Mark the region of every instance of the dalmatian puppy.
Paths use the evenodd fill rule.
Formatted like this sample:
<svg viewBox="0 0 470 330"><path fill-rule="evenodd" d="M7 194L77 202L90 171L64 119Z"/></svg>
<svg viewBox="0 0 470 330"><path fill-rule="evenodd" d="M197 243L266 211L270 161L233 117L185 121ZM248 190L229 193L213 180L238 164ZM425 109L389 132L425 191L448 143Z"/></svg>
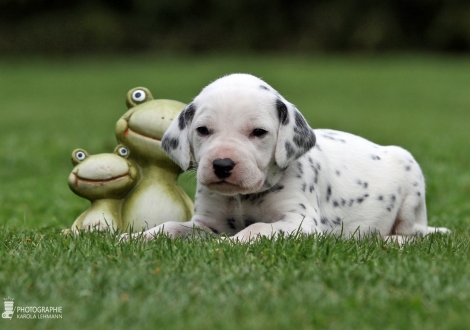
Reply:
<svg viewBox="0 0 470 330"><path fill-rule="evenodd" d="M245 242L257 237L296 234L331 233L343 236L377 234L400 238L437 232L449 232L446 228L427 227L424 180L420 167L409 152L397 146L380 146L355 135L327 129L312 130L296 107L265 82L249 74L233 74L221 78L208 85L174 120L162 139L162 146L172 159L186 171L192 166L197 174L197 192L195 200L195 215L188 223L168 222L142 233L147 240L162 231L173 237L205 233L224 234L236 241Z"/></svg>

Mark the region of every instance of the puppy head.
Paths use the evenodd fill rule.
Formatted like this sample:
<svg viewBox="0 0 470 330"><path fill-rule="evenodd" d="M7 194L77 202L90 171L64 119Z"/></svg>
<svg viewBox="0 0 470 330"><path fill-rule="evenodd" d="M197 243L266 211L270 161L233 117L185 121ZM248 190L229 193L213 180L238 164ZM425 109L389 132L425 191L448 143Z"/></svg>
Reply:
<svg viewBox="0 0 470 330"><path fill-rule="evenodd" d="M227 195L244 194L259 192L270 188L278 181L289 164L315 145L315 135L299 111L263 81L250 75L242 74L233 74L219 79L204 88L198 96L182 112L172 123L162 139L162 147L183 170L188 170L191 161L197 169L197 178L199 183L216 192Z"/></svg>

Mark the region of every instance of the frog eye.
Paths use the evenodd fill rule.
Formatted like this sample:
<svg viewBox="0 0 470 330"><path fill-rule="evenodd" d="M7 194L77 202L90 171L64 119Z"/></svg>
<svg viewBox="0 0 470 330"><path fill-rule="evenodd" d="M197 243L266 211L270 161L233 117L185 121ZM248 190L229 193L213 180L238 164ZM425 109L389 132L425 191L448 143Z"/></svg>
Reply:
<svg viewBox="0 0 470 330"><path fill-rule="evenodd" d="M146 98L146 94L144 90L138 89L139 90L135 90L132 94L132 99L136 102L141 102L145 100Z"/></svg>
<svg viewBox="0 0 470 330"><path fill-rule="evenodd" d="M127 148L123 147L119 147L117 151L117 153L121 156L125 158L129 155L129 152Z"/></svg>
<svg viewBox="0 0 470 330"><path fill-rule="evenodd" d="M75 155L76 159L79 161L83 161L86 157L87 156L85 152L81 151L77 151Z"/></svg>
<svg viewBox="0 0 470 330"><path fill-rule="evenodd" d="M128 158L130 154L130 152L128 148L120 144L114 149L114 152L115 154L124 158Z"/></svg>
<svg viewBox="0 0 470 330"><path fill-rule="evenodd" d="M81 149L75 149L72 153L72 164L75 166L79 163L86 159L89 155L88 154L85 150Z"/></svg>

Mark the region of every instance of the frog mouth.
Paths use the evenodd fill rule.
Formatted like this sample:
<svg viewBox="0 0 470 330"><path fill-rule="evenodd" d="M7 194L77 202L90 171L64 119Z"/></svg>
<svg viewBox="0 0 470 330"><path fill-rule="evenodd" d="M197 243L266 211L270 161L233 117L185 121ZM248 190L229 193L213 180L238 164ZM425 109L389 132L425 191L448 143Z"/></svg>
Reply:
<svg viewBox="0 0 470 330"><path fill-rule="evenodd" d="M89 179L81 177L78 174L74 173L75 177L75 183L77 186L79 182L87 184L100 184L100 185L115 181L116 181L123 178L130 177L129 171L128 173L118 176L107 179Z"/></svg>
<svg viewBox="0 0 470 330"><path fill-rule="evenodd" d="M129 127L124 131L123 136L124 137L125 137L131 133L135 134L139 136L159 142L161 142L161 138L156 138L156 137L145 134L132 129Z"/></svg>

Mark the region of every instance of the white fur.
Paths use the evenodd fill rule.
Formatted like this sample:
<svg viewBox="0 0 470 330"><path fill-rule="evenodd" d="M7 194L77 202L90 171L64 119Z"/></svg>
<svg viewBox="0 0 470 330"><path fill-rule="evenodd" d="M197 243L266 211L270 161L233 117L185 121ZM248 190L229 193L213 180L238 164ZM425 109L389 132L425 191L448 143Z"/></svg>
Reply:
<svg viewBox="0 0 470 330"><path fill-rule="evenodd" d="M186 170L192 164L196 168L198 184L195 205L195 215L189 223L169 222L146 231L143 236L150 238L161 230L172 236L191 235L195 227L200 234L209 231L230 236L239 241L247 241L259 235L267 236L296 233L332 233L345 236L377 233L384 237L391 235L398 240L403 236L424 235L435 231L448 232L446 228L427 227L425 196L425 183L420 167L408 151L396 146L380 146L355 135L337 131L320 129L312 131L296 108L262 80L247 74L233 74L219 79L206 87L171 125L164 137L163 144L170 156ZM215 173L213 163L215 159L231 159L236 164L229 177L222 180ZM253 135L254 129L264 129L267 133L260 138ZM207 128L211 133L203 136L196 130L201 127ZM282 113L288 117L283 122ZM169 147L171 138L175 143Z"/></svg>

